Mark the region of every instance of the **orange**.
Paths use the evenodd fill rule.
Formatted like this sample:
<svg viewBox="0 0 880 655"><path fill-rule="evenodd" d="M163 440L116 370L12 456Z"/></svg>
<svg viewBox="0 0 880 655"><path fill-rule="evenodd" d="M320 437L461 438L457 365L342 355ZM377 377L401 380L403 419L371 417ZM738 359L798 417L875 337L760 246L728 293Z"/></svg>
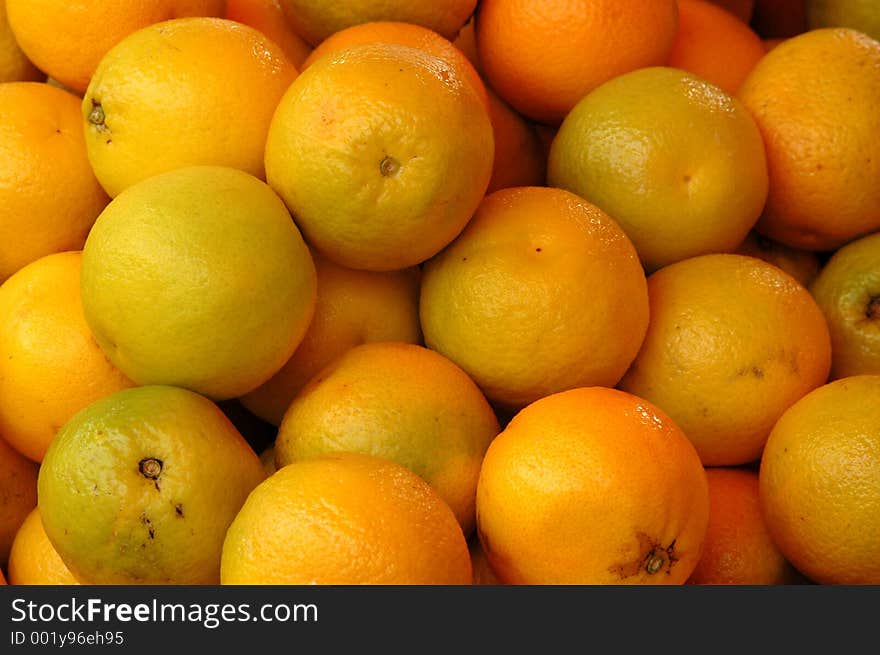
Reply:
<svg viewBox="0 0 880 655"><path fill-rule="evenodd" d="M724 9L738 18L743 22L748 24L751 18L754 8L755 0L708 0L712 3Z"/></svg>
<svg viewBox="0 0 880 655"><path fill-rule="evenodd" d="M376 43L356 47L315 60L293 84L281 101L273 118L266 146L267 179L289 207L311 246L337 263L352 268L371 270L399 270L425 261L449 243L464 228L483 196L491 176L494 148L491 123L483 100L461 74L461 68L421 50L396 44Z"/></svg>
<svg viewBox="0 0 880 655"><path fill-rule="evenodd" d="M286 16L296 32L312 45L316 46L331 35L346 28L367 22L388 21L411 23L428 28L451 40L455 38L461 28L473 13L478 0L348 0L344 2L327 2L323 0L281 0Z"/></svg>
<svg viewBox="0 0 880 655"><path fill-rule="evenodd" d="M472 64L476 70L482 74L482 67L479 61L479 57L477 49L476 40L475 21L471 18L462 28L453 43L468 59Z"/></svg>
<svg viewBox="0 0 880 655"><path fill-rule="evenodd" d="M766 585L787 584L795 580L792 569L773 541L761 514L758 473L743 469L711 468L706 471L710 503L709 522L702 556L688 581L689 584L717 585Z"/></svg>
<svg viewBox="0 0 880 655"><path fill-rule="evenodd" d="M76 585L80 583L69 570L49 540L43 527L38 508L34 508L16 533L9 559L9 582L14 585Z"/></svg>
<svg viewBox="0 0 880 655"><path fill-rule="evenodd" d="M648 271L696 255L734 250L758 220L766 199L768 182L763 141L751 115L740 102L717 87L689 73L671 68L655 67L624 74L597 88L580 102L566 118L552 144L548 165L548 184L574 191L618 220L632 241Z"/></svg>
<svg viewBox="0 0 880 655"><path fill-rule="evenodd" d="M420 272L416 267L390 272L360 271L339 266L317 254L314 258L317 274L317 299L314 313L305 335L291 358L270 380L241 398L242 404L259 417L275 425L279 425L290 403L311 378L334 359L353 347L364 343L387 341L417 343L421 341L418 307Z"/></svg>
<svg viewBox="0 0 880 655"><path fill-rule="evenodd" d="M793 277L804 286L809 286L819 273L820 269L819 257L814 252L795 249L761 235L753 230L734 252L738 254L754 257L763 260L780 268Z"/></svg>
<svg viewBox="0 0 880 655"><path fill-rule="evenodd" d="M253 28L228 20L213 18L187 18L155 24L126 37L103 58L84 96L82 107L89 159L101 184L111 196L148 177L177 168L195 165L214 165L238 168L262 179L265 173L263 162L265 139L276 104L298 73L278 45Z"/></svg>
<svg viewBox="0 0 880 655"><path fill-rule="evenodd" d="M361 454L341 453L299 461L284 467L258 486L252 493L230 527L223 546L221 584L274 584L278 585L329 584L437 585L470 584L472 577L467 543L451 510L428 484L409 470L386 459Z"/></svg>
<svg viewBox="0 0 880 655"><path fill-rule="evenodd" d="M66 423L51 445L40 468L38 484L39 511L47 537L76 578L92 584L207 585L219 583L221 547L227 529L252 489L265 478L259 458L216 404L192 392L170 386L146 386L127 389L92 403Z"/></svg>
<svg viewBox="0 0 880 655"><path fill-rule="evenodd" d="M810 579L821 584L880 584L880 541L877 537L877 527L880 523L880 400L880 376L854 376L833 382L816 390L791 407L776 424L767 442L760 469L760 496L765 519L776 544L793 565Z"/></svg>
<svg viewBox="0 0 880 655"><path fill-rule="evenodd" d="M314 312L317 282L311 253L280 198L265 183L239 170L209 165L175 169L139 182L116 197L96 221L83 250L81 289L84 316L98 343L113 364L137 384L166 384L186 388L218 400L241 396L266 382L286 363L304 337Z"/></svg>
<svg viewBox="0 0 880 655"><path fill-rule="evenodd" d="M493 129L495 148L493 168L487 194L501 189L522 186L544 186L546 172L546 157L541 139L535 126L516 112L492 91L488 89L489 111Z"/></svg>
<svg viewBox="0 0 880 655"><path fill-rule="evenodd" d="M2 570L0 570L0 586L3 586L7 585L7 582L3 574Z"/></svg>
<svg viewBox="0 0 880 655"><path fill-rule="evenodd" d="M503 584L492 569L488 559L477 537L469 542L469 548L472 566L473 585L499 585Z"/></svg>
<svg viewBox="0 0 880 655"><path fill-rule="evenodd" d="M805 0L756 0L753 12L752 23L757 33L763 38L788 38L799 34L807 30L805 7Z"/></svg>
<svg viewBox="0 0 880 655"><path fill-rule="evenodd" d="M299 70L311 51L311 47L296 34L286 20L280 0L226 0L226 11L225 18L245 24L258 30L279 45L291 63Z"/></svg>
<svg viewBox="0 0 880 655"><path fill-rule="evenodd" d="M692 572L700 556L708 519L709 501L705 474L693 446L670 418L648 402L614 389L594 387L576 389L544 397L520 411L489 447L480 475L477 499L479 537L494 572L507 584L682 584Z"/></svg>
<svg viewBox="0 0 880 655"><path fill-rule="evenodd" d="M740 90L740 97L753 114L766 144L770 184L766 208L756 228L763 234L794 247L812 250L833 250L851 240L880 228L880 141L875 137L880 131L880 74L880 43L854 30L838 28L815 30L787 40L767 54L753 70Z"/></svg>
<svg viewBox="0 0 880 655"><path fill-rule="evenodd" d="M880 233L875 233L847 245L835 252L812 285L811 290L829 325L832 347L832 379L864 374L880 374Z"/></svg>
<svg viewBox="0 0 880 655"><path fill-rule="evenodd" d="M40 462L58 429L78 411L98 399L132 385L130 381L110 363L96 342L84 318L81 302L80 285L81 251L49 255L26 266L0 286L0 352L7 353L9 357L0 357L0 434L15 448L34 461Z"/></svg>
<svg viewBox="0 0 880 655"><path fill-rule="evenodd" d="M752 69L766 52L763 42L746 24L721 8L703 0L678 0L679 14L679 28L668 62L670 66L688 71L720 87L729 93L734 94Z"/></svg>
<svg viewBox="0 0 880 655"><path fill-rule="evenodd" d="M386 21L359 24L342 30L330 36L315 48L303 64L301 70L305 70L319 58L334 55L352 47L380 43L401 45L418 49L443 60L456 69L459 76L471 86L488 107L489 102L485 85L474 67L464 54L448 40L432 30L411 23L393 22Z"/></svg>
<svg viewBox="0 0 880 655"><path fill-rule="evenodd" d="M645 277L631 242L612 218L573 193L539 186L500 190L487 196L463 233L445 250L425 264L419 305L425 343L458 364L476 381L490 399L502 407L517 409L548 394L575 387L596 385L613 386L625 372L642 342L649 319Z"/></svg>
<svg viewBox="0 0 880 655"><path fill-rule="evenodd" d="M500 428L492 409L473 381L457 366L438 353L413 344L391 343L370 343L353 348L329 364L295 398L285 414L275 443L276 463L281 467L302 459L343 451L355 452L384 457L412 470L432 485L454 513L466 536L473 531L476 487L483 455Z"/></svg>
<svg viewBox="0 0 880 655"><path fill-rule="evenodd" d="M482 0L476 15L476 39L480 62L490 84L501 97L521 113L540 122L557 123L591 90L614 77L639 68L664 64L671 50L676 31L677 11L675 0L555 0L536 3L532 0Z"/></svg>
<svg viewBox="0 0 880 655"><path fill-rule="evenodd" d="M807 24L812 29L827 27L846 27L858 30L876 40L880 40L880 5L874 0L806 0Z"/></svg>
<svg viewBox="0 0 880 655"><path fill-rule="evenodd" d="M9 22L23 50L38 67L68 87L80 93L85 90L102 57L123 38L141 28L165 20L188 16L217 16L223 12L224 0L153 0L146 2L139 0L85 0L74 2L63 0L6 0Z"/></svg>
<svg viewBox="0 0 880 655"><path fill-rule="evenodd" d="M341 31L329 37L314 50L303 66L303 70L317 59L354 46L375 43L394 43L420 49L444 60L458 69L462 77L470 83L486 103L492 125L495 145L493 170L487 193L503 188L518 186L540 185L544 183L546 159L542 152L540 140L534 127L485 86L474 66L460 49L433 31L409 23L378 22L358 25Z"/></svg>
<svg viewBox="0 0 880 655"><path fill-rule="evenodd" d="M0 568L7 562L16 532L37 503L37 484L38 466L19 453L0 438Z"/></svg>
<svg viewBox="0 0 880 655"><path fill-rule="evenodd" d="M807 290L782 270L756 258L727 254L701 256L673 264L651 275L648 280L651 320L643 346L619 387L658 404L681 426L707 466L734 466L757 460L771 428L784 411L806 393L826 382L830 367L831 351L828 330L823 315Z"/></svg>
<svg viewBox="0 0 880 655"><path fill-rule="evenodd" d="M18 44L8 22L6 8L6 0L0 0L0 83L16 81L41 81L45 79L45 75L34 66L27 58Z"/></svg>
<svg viewBox="0 0 880 655"><path fill-rule="evenodd" d="M89 165L80 122L78 98L48 84L21 82L0 84L0 283L28 263L50 253L81 248L94 221L108 201Z"/></svg>

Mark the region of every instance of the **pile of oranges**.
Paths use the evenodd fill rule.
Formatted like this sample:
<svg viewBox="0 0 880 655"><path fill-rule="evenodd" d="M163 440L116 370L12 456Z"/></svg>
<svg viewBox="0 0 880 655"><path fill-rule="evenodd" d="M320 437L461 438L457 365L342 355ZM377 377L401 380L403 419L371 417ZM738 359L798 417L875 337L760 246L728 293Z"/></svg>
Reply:
<svg viewBox="0 0 880 655"><path fill-rule="evenodd" d="M11 584L880 584L880 4L865 0L186 0L122 1L0 0L0 568Z"/></svg>

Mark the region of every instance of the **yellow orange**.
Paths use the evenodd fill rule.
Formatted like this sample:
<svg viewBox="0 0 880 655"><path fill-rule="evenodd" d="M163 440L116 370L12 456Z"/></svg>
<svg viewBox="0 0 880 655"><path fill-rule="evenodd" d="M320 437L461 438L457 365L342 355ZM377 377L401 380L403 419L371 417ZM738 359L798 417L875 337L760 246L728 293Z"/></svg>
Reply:
<svg viewBox="0 0 880 655"><path fill-rule="evenodd" d="M833 250L853 239L880 229L880 142L875 138L880 130L880 77L876 72L880 66L880 44L859 32L844 28L829 28L811 31L787 40L768 53L755 67L739 91L739 96L752 113L765 142L769 175L769 193L765 210L756 228L763 234L796 248L815 250Z"/></svg>
<svg viewBox="0 0 880 655"><path fill-rule="evenodd" d="M613 219L578 196L560 189L526 187L501 190L487 196L462 234L440 254L426 263L423 273L420 306L421 323L426 344L460 365L495 403L514 410L551 393L579 386L616 384L636 354L644 336L648 319L646 282L633 245Z"/></svg>
<svg viewBox="0 0 880 655"><path fill-rule="evenodd" d="M298 73L278 45L253 28L231 20L203 17L178 19L152 25L126 37L103 58L86 91L81 107L89 160L104 189L113 197L140 180L177 168L195 165L216 165L238 168L262 179L265 175L263 160L266 136L275 107Z"/></svg>
<svg viewBox="0 0 880 655"><path fill-rule="evenodd" d="M221 547L227 529L252 489L263 480L263 469L258 457L215 404L193 392L169 386L146 386L123 390L89 405L68 421L52 443L41 466L38 481L39 510L47 536L69 570L79 579L94 584L219 584Z"/></svg>
<svg viewBox="0 0 880 655"><path fill-rule="evenodd" d="M51 253L81 248L94 221L109 200L97 181L88 162L79 111L79 98L48 84L29 82L0 84L0 283L28 263Z"/></svg>
<svg viewBox="0 0 880 655"><path fill-rule="evenodd" d="M223 549L221 578L223 584L366 584L407 585L471 584L472 576L467 544L453 513L432 487L408 469L383 458L351 453L340 453L296 462L280 469L252 492L228 530Z"/></svg>
<svg viewBox="0 0 880 655"><path fill-rule="evenodd" d="M647 279L652 318L641 350L619 386L662 407L683 429L707 466L732 466L757 461L772 427L787 408L807 393L825 383L830 369L831 351L828 327L818 306L804 287L777 267L755 258L723 253L693 258L662 268Z"/></svg>
<svg viewBox="0 0 880 655"><path fill-rule="evenodd" d="M645 267L650 271L695 255L733 250L741 242L759 218L766 199L768 181L763 141L754 121L744 105L723 90L687 72L665 67L652 67L621 75L588 94L567 116L553 142L548 163L548 184L573 191L605 211L619 222L633 242Z"/></svg>
<svg viewBox="0 0 880 655"><path fill-rule="evenodd" d="M477 499L479 536L492 568L502 581L511 584L683 584L699 561L708 520L709 499L705 474L693 446L673 421L653 404L617 390L595 387L574 389L542 398L519 412L488 449L480 476Z"/></svg>
<svg viewBox="0 0 880 655"><path fill-rule="evenodd" d="M168 384L186 388L219 400L245 395L272 377L292 355L305 334L315 309L316 275L310 252L281 200L266 184L242 171L224 167L198 166L178 169L143 180L117 196L96 221L83 250L82 275L82 301L85 318L101 348L113 364L137 384Z"/></svg>
<svg viewBox="0 0 880 655"><path fill-rule="evenodd" d="M102 57L117 43L136 30L161 21L188 16L218 16L223 12L223 0L120 0L109 2L102 0L84 0L73 2L62 0L6 0L9 22L23 50L37 66L64 85L80 93L85 90Z"/></svg>
<svg viewBox="0 0 880 655"><path fill-rule="evenodd" d="M342 266L370 270L395 270L411 266L430 258L454 238L469 220L488 186L493 162L492 127L485 104L470 84L463 78L458 67L421 50L396 44L376 43L356 47L314 61L292 85L280 103L271 124L266 149L267 179L292 211L311 246Z"/></svg>
<svg viewBox="0 0 880 655"><path fill-rule="evenodd" d="M52 254L33 262L19 271L0 286L0 350L9 356L0 358L0 432L10 445L34 461L40 462L57 431L77 412L96 400L133 384L110 363L96 342L84 318L81 302L80 285L81 251Z"/></svg>
<svg viewBox="0 0 880 655"><path fill-rule="evenodd" d="M843 378L817 389L793 405L778 421L768 439L760 467L760 491L762 511L775 543L794 566L810 579L821 584L880 584L880 543L875 529L880 522L880 416L880 375Z"/></svg>

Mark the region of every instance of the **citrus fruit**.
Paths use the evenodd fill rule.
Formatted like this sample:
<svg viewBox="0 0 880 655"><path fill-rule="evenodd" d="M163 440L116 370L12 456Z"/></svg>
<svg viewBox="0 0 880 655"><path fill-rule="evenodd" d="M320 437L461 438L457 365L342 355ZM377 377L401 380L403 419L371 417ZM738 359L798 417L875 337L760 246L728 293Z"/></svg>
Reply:
<svg viewBox="0 0 880 655"><path fill-rule="evenodd" d="M353 347L363 343L385 341L419 343L421 339L418 306L420 271L415 267L389 272L363 271L342 267L317 254L313 257L317 273L317 297L314 314L306 333L293 355L273 377L255 390L242 397L242 404L254 414L275 425L279 425L290 403L311 378L334 359Z"/></svg>
<svg viewBox="0 0 880 655"><path fill-rule="evenodd" d="M780 268L793 277L804 286L809 286L819 273L820 269L820 261L815 252L795 249L761 235L753 230L734 252L743 255L761 259Z"/></svg>
<svg viewBox="0 0 880 655"><path fill-rule="evenodd" d="M18 44L8 22L6 8L6 0L0 0L0 83L18 81L42 81L46 76L34 66L27 58Z"/></svg>
<svg viewBox="0 0 880 655"><path fill-rule="evenodd" d="M795 404L781 417L768 438L760 468L760 495L765 520L776 544L794 566L813 581L824 584L880 584L880 544L876 529L880 522L880 402L880 376L855 376L835 381L812 392Z"/></svg>
<svg viewBox="0 0 880 655"><path fill-rule="evenodd" d="M38 67L79 94L85 90L102 57L117 43L129 34L143 27L165 20L187 16L216 16L222 13L224 0L153 0L146 2L139 0L83 0L76 2L61 0L6 0L9 22L23 50Z"/></svg>
<svg viewBox="0 0 880 655"><path fill-rule="evenodd" d="M101 184L112 197L140 180L172 169L195 165L218 165L238 168L260 178L264 177L264 146L269 125L277 103L298 73L277 45L252 27L228 20L202 17L178 19L149 26L126 37L101 60L82 101L88 157Z"/></svg>
<svg viewBox="0 0 880 655"><path fill-rule="evenodd" d="M755 4L755 0L708 0L715 5L721 7L738 18L747 25L751 19Z"/></svg>
<svg viewBox="0 0 880 655"><path fill-rule="evenodd" d="M553 392L580 386L616 384L638 351L649 320L645 276L631 242L613 219L578 196L559 189L528 187L501 190L487 196L461 236L424 266L420 303L421 324L426 344L458 364L475 380L491 401L516 409Z"/></svg>
<svg viewBox="0 0 880 655"><path fill-rule="evenodd" d="M880 112L875 111L880 102L880 44L861 33L845 28L812 30L787 40L768 53L753 70L738 93L754 116L765 142L770 182L766 208L756 228L763 234L794 247L812 250L833 250L855 238L880 229L880 142L875 138L880 130Z"/></svg>
<svg viewBox="0 0 880 655"><path fill-rule="evenodd" d="M421 50L441 59L455 68L460 78L471 86L488 107L488 99L485 85L474 67L464 54L448 40L430 29L409 23L384 21L359 24L342 30L330 36L314 49L302 66L301 70L305 70L317 59L336 54L353 47L378 43L403 45Z"/></svg>
<svg viewBox="0 0 880 655"><path fill-rule="evenodd" d="M19 527L37 503L37 480L38 466L26 458L0 438L0 567L6 563L14 537Z"/></svg>
<svg viewBox="0 0 880 655"><path fill-rule="evenodd" d="M500 428L492 409L473 381L458 367L440 354L417 345L398 343L371 343L354 347L325 367L295 398L285 414L275 443L276 461L279 467L307 458L337 452L357 452L387 458L414 471L434 487L454 513L466 536L473 531L476 486L483 455Z"/></svg>
<svg viewBox="0 0 880 655"><path fill-rule="evenodd" d="M809 292L781 269L755 258L729 254L700 256L665 267L648 278L651 319L643 346L619 387L653 402L669 414L694 444L705 466L735 466L757 460L771 428L784 411L805 394L826 382L830 367L831 351L828 330L822 314Z"/></svg>
<svg viewBox="0 0 880 655"><path fill-rule="evenodd" d="M874 0L806 0L806 11L808 27L812 29L831 27L845 27L859 30L874 39L880 41L880 5Z"/></svg>
<svg viewBox="0 0 880 655"><path fill-rule="evenodd" d="M38 508L34 508L19 529L12 544L8 569L10 583L14 585L76 585L80 583L69 570L49 540L44 530Z"/></svg>
<svg viewBox="0 0 880 655"><path fill-rule="evenodd" d="M486 194L502 189L523 186L544 186L546 174L546 157L541 139L535 126L524 118L498 97L494 91L488 89L489 111L492 124L495 147L492 173Z"/></svg>
<svg viewBox="0 0 880 655"><path fill-rule="evenodd" d="M390 21L411 23L431 29L448 39L454 39L462 27L472 14L476 5L476 0L349 0L345 2L326 2L322 0L281 0L286 16L296 32L312 45L316 46L331 35L346 28L367 22Z"/></svg>
<svg viewBox="0 0 880 655"><path fill-rule="evenodd" d="M280 0L226 0L226 9L225 18L245 24L258 30L279 45L290 62L299 70L311 51L311 47L296 34L287 21Z"/></svg>
<svg viewBox="0 0 880 655"><path fill-rule="evenodd" d="M832 347L832 379L864 374L880 374L880 232L852 242L835 252L812 285L811 290L829 325Z"/></svg>
<svg viewBox="0 0 880 655"><path fill-rule="evenodd" d="M266 184L239 170L208 166L179 169L144 180L116 197L97 220L85 244L82 266L82 303L87 322L110 361L137 384L169 384L184 387L218 399L236 397L254 389L275 374L289 358L305 334L314 309L316 290L315 270L310 253L283 204Z"/></svg>
<svg viewBox="0 0 880 655"><path fill-rule="evenodd" d="M501 97L522 114L540 122L557 123L591 90L614 77L639 68L664 64L671 50L677 27L676 0L554 0L537 3L530 0L483 0L479 5L475 23L477 47L482 68L490 84Z"/></svg>
<svg viewBox="0 0 880 655"><path fill-rule="evenodd" d="M60 431L48 450L39 473L39 508L46 534L68 568L79 579L94 584L219 584L221 546L227 529L250 491L263 479L263 470L258 457L216 405L198 394L174 387L146 386L118 392L94 403L75 415Z"/></svg>
<svg viewBox="0 0 880 655"><path fill-rule="evenodd" d="M454 40L453 43L468 59L477 71L482 74L482 69L477 50L476 39L475 22L472 18L462 27L458 35Z"/></svg>
<svg viewBox="0 0 880 655"><path fill-rule="evenodd" d="M725 468L711 468L706 471L710 503L709 521L702 556L687 583L692 584L715 585L765 585L788 584L794 580L794 572L772 540L761 513L758 474L750 470Z"/></svg>
<svg viewBox="0 0 880 655"><path fill-rule="evenodd" d="M678 0L679 14L679 27L668 62L669 66L688 71L723 89L734 95L749 73L766 52L763 42L747 25L727 11L705 0Z"/></svg>
<svg viewBox="0 0 880 655"><path fill-rule="evenodd" d="M575 192L616 218L633 242L645 266L650 270L696 255L732 250L742 241L758 219L765 202L768 184L764 148L757 127L743 104L719 88L688 73L671 68L653 67L621 75L591 92L567 116L553 142L548 163L548 184Z"/></svg>
<svg viewBox="0 0 880 655"><path fill-rule="evenodd" d="M399 45L379 43L354 47L316 61L293 83L279 105L271 124L266 149L267 180L285 201L310 244L327 257L346 267L373 270L395 270L418 264L436 253L458 234L470 218L488 186L493 162L492 128L486 107L476 91L462 79L458 68L421 50Z"/></svg>
<svg viewBox="0 0 880 655"><path fill-rule="evenodd" d="M295 462L281 469L253 490L229 529L223 546L221 579L223 584L340 584L427 585L470 584L471 570L467 544L452 511L426 482L406 468L382 458L352 453L340 453Z"/></svg>
<svg viewBox="0 0 880 655"><path fill-rule="evenodd" d="M693 446L669 417L646 401L611 388L578 388L544 397L520 411L489 447L480 475L477 496L478 535L494 572L507 584L682 584L699 560L708 519L709 503L705 474Z"/></svg>
<svg viewBox="0 0 880 655"><path fill-rule="evenodd" d="M112 366L94 339L83 315L80 291L81 252L77 251L49 255L24 267L0 286L0 351L8 355L0 358L0 433L7 442L30 459L40 462L59 428L78 411L97 399L133 385L124 375Z"/></svg>
<svg viewBox="0 0 880 655"><path fill-rule="evenodd" d="M28 82L0 83L0 283L28 263L50 253L81 248L91 225L109 200L96 179L89 165L80 122L78 97L47 84Z"/></svg>

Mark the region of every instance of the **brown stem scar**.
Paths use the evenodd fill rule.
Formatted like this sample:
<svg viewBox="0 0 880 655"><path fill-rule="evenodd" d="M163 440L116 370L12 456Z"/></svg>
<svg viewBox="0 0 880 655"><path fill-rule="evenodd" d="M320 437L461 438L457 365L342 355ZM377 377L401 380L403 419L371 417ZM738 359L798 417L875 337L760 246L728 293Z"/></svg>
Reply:
<svg viewBox="0 0 880 655"><path fill-rule="evenodd" d="M139 462L139 472L148 479L157 480L162 471L163 463L160 459L150 457L143 459Z"/></svg>
<svg viewBox="0 0 880 655"><path fill-rule="evenodd" d="M381 161L379 166L380 172L383 177L390 177L395 175L400 170L400 163L392 157L386 155Z"/></svg>

